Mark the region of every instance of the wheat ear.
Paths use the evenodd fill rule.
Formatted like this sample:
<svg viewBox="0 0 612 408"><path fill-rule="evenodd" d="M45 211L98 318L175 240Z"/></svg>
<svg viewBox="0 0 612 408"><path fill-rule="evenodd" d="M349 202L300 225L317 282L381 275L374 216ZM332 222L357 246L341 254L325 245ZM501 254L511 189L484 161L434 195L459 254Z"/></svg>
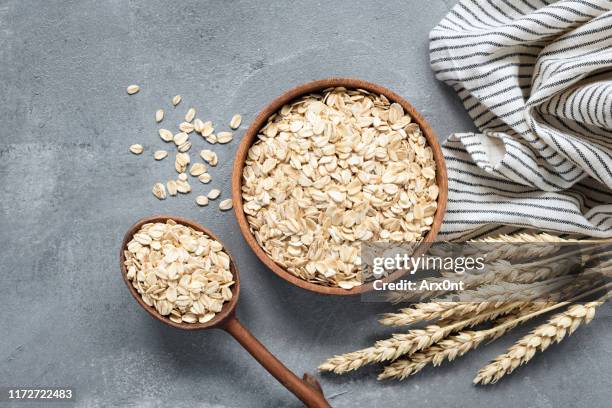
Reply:
<svg viewBox="0 0 612 408"><path fill-rule="evenodd" d="M558 278L558 279L524 285L520 284L506 283L485 286L475 290L462 292L460 297L466 300L447 298L429 302L416 304L409 308L405 308L396 313L386 313L379 321L382 325L397 326L408 325L420 321L440 319L452 319L491 310L517 300L530 301L546 293L557 289L566 284L569 278Z"/></svg>
<svg viewBox="0 0 612 408"><path fill-rule="evenodd" d="M539 265L544 261L513 265L507 261L497 261L487 266L487 272L477 275L453 276L449 277L428 279L428 282L442 282L447 280L451 282L463 282L464 289L472 289L485 284L491 284L503 282L519 283L523 284L532 283L542 279L560 276L567 274L573 264L572 260L566 259L562 259L558 262L546 265ZM448 293L448 290L441 290L437 291L395 291L390 293L387 297L391 303L396 303L407 302L442 295Z"/></svg>
<svg viewBox="0 0 612 408"><path fill-rule="evenodd" d="M609 298L610 292L597 300L583 304L576 304L571 306L564 312L555 315L545 324L538 326L529 334L523 337L504 354L497 357L489 364L481 369L473 380L473 384L493 384L499 381L502 377L511 373L518 367L529 362L535 355L538 350L545 351L551 344L562 341L567 335L571 335L581 324L588 324L594 317L596 309Z"/></svg>
<svg viewBox="0 0 612 408"><path fill-rule="evenodd" d="M377 376L379 380L394 378L402 380L409 376L417 373L430 363L436 366L440 365L445 360L451 361L478 347L483 341L499 337L519 324L519 319L513 319L510 324L506 324L500 325L490 330L476 331L464 331L440 341L440 342L410 356L410 357L397 360L390 365L384 368L383 372ZM527 312L532 309L526 309Z"/></svg>
<svg viewBox="0 0 612 408"><path fill-rule="evenodd" d="M577 290L581 290L592 286L593 282L585 279L580 282L573 283L566 288L552 295L549 300L538 302L526 302L521 309L511 315L507 315L496 321L497 325L490 329L477 331L464 331L451 336L419 352L413 354L407 358L400 359L385 368L378 378L380 380L394 378L402 380L409 376L416 374L429 364L437 366L446 360L451 361L478 347L482 342L495 340L518 325L541 314L541 310L553 310L549 308L558 305L558 300L564 298L566 294L573 295ZM573 300L577 300L592 293L591 291L574 297Z"/></svg>
<svg viewBox="0 0 612 408"><path fill-rule="evenodd" d="M541 258L552 255L558 252L563 248L562 244L575 243L601 243L612 242L612 239L575 239L563 238L545 233L533 234L523 233L509 235L503 234L501 235L468 241L468 244L482 252L486 248L487 258L489 262L500 259L513 260L517 260L535 258ZM528 244L518 247L506 244L516 244L521 243ZM470 245L473 244L487 244L484 248L480 245ZM553 245L542 246L542 243L548 243Z"/></svg>
<svg viewBox="0 0 612 408"><path fill-rule="evenodd" d="M431 345L443 339L451 333L459 331L467 327L472 327L485 321L494 319L517 308L525 302L513 302L502 307L489 311L458 321L442 321L435 325L429 325L422 329L413 329L405 333L393 334L391 338L377 341L374 346L348 353L332 357L319 366L319 370L341 374L356 370L365 365L387 361L392 361L404 355L410 355Z"/></svg>
<svg viewBox="0 0 612 408"><path fill-rule="evenodd" d="M531 234L529 233L520 233L516 234L504 234L467 241L470 243L599 243L612 242L612 239L576 239L564 238L546 233Z"/></svg>

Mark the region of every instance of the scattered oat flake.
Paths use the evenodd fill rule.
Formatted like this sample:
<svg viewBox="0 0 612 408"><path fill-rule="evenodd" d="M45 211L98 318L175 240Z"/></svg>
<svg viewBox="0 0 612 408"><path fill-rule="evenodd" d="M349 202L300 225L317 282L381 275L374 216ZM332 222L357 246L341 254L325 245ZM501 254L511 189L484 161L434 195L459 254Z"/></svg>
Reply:
<svg viewBox="0 0 612 408"><path fill-rule="evenodd" d="M191 192L191 187L188 181L178 180L176 182L177 186L177 190L179 193L186 194L190 192Z"/></svg>
<svg viewBox="0 0 612 408"><path fill-rule="evenodd" d="M207 171L207 169L205 165L201 163L193 163L191 167L189 172L192 176L196 177L201 175Z"/></svg>
<svg viewBox="0 0 612 408"><path fill-rule="evenodd" d="M197 118L196 118L193 123L195 132L196 132L201 134L204 128L204 123L201 119Z"/></svg>
<svg viewBox="0 0 612 408"><path fill-rule="evenodd" d="M139 93L140 87L137 85L129 85L127 88L127 93L130 95L136 94L138 91Z"/></svg>
<svg viewBox="0 0 612 408"><path fill-rule="evenodd" d="M222 200L219 204L219 208L220 210L225 211L231 209L233 205L233 203L231 199L224 199L226 200Z"/></svg>
<svg viewBox="0 0 612 408"><path fill-rule="evenodd" d="M172 141L174 136L173 135L169 130L165 129L161 128L163 129L159 129L158 132L160 137L163 141L168 142Z"/></svg>
<svg viewBox="0 0 612 408"><path fill-rule="evenodd" d="M190 133L194 131L194 125L188 122L182 122L179 126L180 131L186 133Z"/></svg>
<svg viewBox="0 0 612 408"><path fill-rule="evenodd" d="M232 139L233 137L231 132L219 132L217 135L217 142L221 144L229 143Z"/></svg>
<svg viewBox="0 0 612 408"><path fill-rule="evenodd" d="M152 190L153 195L159 199L159 200L163 200L166 199L166 189L163 183L155 183Z"/></svg>
<svg viewBox="0 0 612 408"><path fill-rule="evenodd" d="M205 206L208 205L209 201L208 197L207 197L203 195L200 195L196 197L196 201L197 205L201 206Z"/></svg>
<svg viewBox="0 0 612 408"><path fill-rule="evenodd" d="M159 161L160 160L161 160L168 156L168 152L164 150L158 150L154 152L154 159Z"/></svg>
<svg viewBox="0 0 612 408"><path fill-rule="evenodd" d="M176 181L172 180L168 180L170 181L167 181L166 185L168 192L169 195L174 196L177 194L177 186Z"/></svg>
<svg viewBox="0 0 612 408"><path fill-rule="evenodd" d="M179 146L186 142L188 140L189 136L187 133L183 132L179 132L173 136L173 140L176 146Z"/></svg>
<svg viewBox="0 0 612 408"><path fill-rule="evenodd" d="M155 119L157 123L158 123L162 121L164 117L164 110L162 109L160 109L156 111L155 115Z"/></svg>
<svg viewBox="0 0 612 408"><path fill-rule="evenodd" d="M176 106L181 102L182 98L180 95L177 95L172 98L172 105L175 106Z"/></svg>
<svg viewBox="0 0 612 408"><path fill-rule="evenodd" d="M230 127L235 130L236 129L240 126L242 119L241 115L237 114L235 114L231 119L230 123Z"/></svg>
<svg viewBox="0 0 612 408"><path fill-rule="evenodd" d="M142 145L138 144L134 144L129 147L130 152L134 154L139 155L143 152L144 149Z"/></svg>
<svg viewBox="0 0 612 408"><path fill-rule="evenodd" d="M206 138L213 134L214 130L214 129L213 125L211 121L208 121L203 123L202 131L200 132L202 136Z"/></svg>
<svg viewBox="0 0 612 408"><path fill-rule="evenodd" d="M186 142L178 146L177 150L180 152L186 152L191 148L192 144L190 141L186 141Z"/></svg>
<svg viewBox="0 0 612 408"><path fill-rule="evenodd" d="M212 189L207 195L208 198L212 200L214 200L220 196L220 190L216 189Z"/></svg>
<svg viewBox="0 0 612 408"><path fill-rule="evenodd" d="M203 149L200 153L201 158L207 162L212 166L216 166L218 162L218 157L216 153L208 149Z"/></svg>
<svg viewBox="0 0 612 408"><path fill-rule="evenodd" d="M207 137L206 136L206 141L211 144L216 144L217 142L217 136L214 134L212 134Z"/></svg>
<svg viewBox="0 0 612 408"><path fill-rule="evenodd" d="M190 108L187 112L185 116L185 121L187 122L191 122L194 120L196 113L196 112L195 108Z"/></svg>
<svg viewBox="0 0 612 408"><path fill-rule="evenodd" d="M198 177L199 181L205 184L209 183L212 179L211 175L208 173L203 173Z"/></svg>

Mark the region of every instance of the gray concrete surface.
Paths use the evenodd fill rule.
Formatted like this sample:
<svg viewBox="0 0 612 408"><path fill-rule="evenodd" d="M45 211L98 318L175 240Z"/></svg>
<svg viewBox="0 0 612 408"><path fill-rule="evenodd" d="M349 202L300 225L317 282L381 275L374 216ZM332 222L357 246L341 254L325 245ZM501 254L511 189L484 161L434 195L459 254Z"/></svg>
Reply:
<svg viewBox="0 0 612 408"><path fill-rule="evenodd" d="M73 386L77 401L67 406L192 407L296 407L301 406L227 335L221 332L185 333L165 327L153 320L131 299L118 271L119 241L128 227L140 217L158 213L169 213L191 218L208 226L220 236L239 263L243 284L238 313L244 324L288 366L297 372L312 371L329 355L359 348L391 332L376 325L376 313L393 310L389 305L363 304L357 299L322 297L291 286L267 271L243 242L232 213L220 214L214 207L196 208L193 194L160 202L149 193L153 183L173 176L172 161L155 162L149 155L164 144L156 134L155 109L168 107L170 97L181 93L184 102L175 110L169 109L165 125L177 122L191 105L201 114L221 124L238 111L245 117L236 142L218 149L221 164L213 170L213 185L229 195L232 157L246 126L266 102L288 88L309 80L336 75L359 77L386 85L407 98L425 115L442 139L452 132L473 129L456 95L434 79L428 65L427 34L449 9L454 1L199 1L33 1L5 0L0 1L0 238L0 386ZM484 389L470 385L474 372L515 340L519 332L443 368L429 369L404 383L377 383L375 367L346 377L319 376L333 407L609 407L610 392L610 318L598 319L497 386ZM142 143L147 152L139 158L126 150L131 143ZM128 98L124 88L133 82L142 85L141 93ZM194 138L196 152L206 144ZM208 190L195 182L195 191Z"/></svg>

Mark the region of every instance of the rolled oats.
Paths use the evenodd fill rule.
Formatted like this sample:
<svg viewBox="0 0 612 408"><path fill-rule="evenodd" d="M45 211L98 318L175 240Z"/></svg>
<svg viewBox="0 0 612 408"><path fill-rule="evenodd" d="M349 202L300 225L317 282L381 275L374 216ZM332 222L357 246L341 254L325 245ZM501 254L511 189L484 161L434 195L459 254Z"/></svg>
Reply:
<svg viewBox="0 0 612 408"><path fill-rule="evenodd" d="M226 200L222 200L219 204L219 209L222 211L226 211L232 208L233 204L232 200L230 199L224 199Z"/></svg>
<svg viewBox="0 0 612 408"><path fill-rule="evenodd" d="M173 135L169 130L161 128L158 132L160 137L163 141L168 142L173 141L174 136Z"/></svg>
<svg viewBox="0 0 612 408"><path fill-rule="evenodd" d="M230 125L231 129L236 129L240 126L242 119L241 115L237 114L236 114L231 118Z"/></svg>
<svg viewBox="0 0 612 408"><path fill-rule="evenodd" d="M162 121L164 117L164 110L162 109L160 109L156 111L155 116L155 121L158 123Z"/></svg>
<svg viewBox="0 0 612 408"><path fill-rule="evenodd" d="M171 196L176 196L178 191L176 181L174 180L170 180L168 181L167 181L166 185L168 193Z"/></svg>
<svg viewBox="0 0 612 408"><path fill-rule="evenodd" d="M190 108L187 112L185 116L185 122L191 122L194 120L196 113L196 112L195 108Z"/></svg>
<svg viewBox="0 0 612 408"><path fill-rule="evenodd" d="M235 284L230 267L231 262L221 243L201 232L168 219L165 223L149 223L142 226L124 250L127 278L148 306L153 307L160 315L168 317L171 321L179 323L204 323L213 319L215 315L221 311L224 303L232 299L231 287Z"/></svg>
<svg viewBox="0 0 612 408"><path fill-rule="evenodd" d="M208 197L203 195L200 195L196 197L196 201L197 205L201 206L205 206L208 205L209 200Z"/></svg>
<svg viewBox="0 0 612 408"><path fill-rule="evenodd" d="M179 124L179 128L181 131L182 132L186 133L190 133L194 131L194 125L188 122L181 122L183 123Z"/></svg>
<svg viewBox="0 0 612 408"><path fill-rule="evenodd" d="M197 118L196 118L193 123L195 132L199 133L201 134L204 129L204 123L201 119Z"/></svg>
<svg viewBox="0 0 612 408"><path fill-rule="evenodd" d="M207 169L205 165L201 163L193 163L189 171L190 175L196 177L201 175L207 171Z"/></svg>
<svg viewBox="0 0 612 408"><path fill-rule="evenodd" d="M202 128L201 132L200 132L202 136L206 138L213 134L214 130L214 129L213 125L211 121L206 121L208 122L204 122Z"/></svg>
<svg viewBox="0 0 612 408"><path fill-rule="evenodd" d="M168 152L164 150L158 150L154 152L154 159L158 161L163 159L168 156Z"/></svg>
<svg viewBox="0 0 612 408"><path fill-rule="evenodd" d="M173 136L173 140L176 146L179 146L183 144L189 139L189 135L187 133L183 132L179 132Z"/></svg>
<svg viewBox="0 0 612 408"><path fill-rule="evenodd" d="M218 157L216 153L208 149L203 149L200 153L201 158L212 166L216 166L218 162Z"/></svg>
<svg viewBox="0 0 612 408"><path fill-rule="evenodd" d="M166 194L166 189L163 183L157 183L153 186L152 191L153 195L159 199L162 200L166 199L167 195Z"/></svg>
<svg viewBox="0 0 612 408"><path fill-rule="evenodd" d="M175 168L178 173L184 173L186 169L190 162L190 158L188 153L179 153L176 155L175 162Z"/></svg>
<svg viewBox="0 0 612 408"><path fill-rule="evenodd" d="M221 144L229 143L233 138L232 133L230 132L219 132L217 135L217 142Z"/></svg>
<svg viewBox="0 0 612 408"><path fill-rule="evenodd" d="M313 283L350 289L363 283L366 277L361 269L360 243L367 241L420 241L430 229L437 206L438 187L435 183L436 169L432 151L417 124L413 123L400 104L389 102L386 97L359 90L336 88L317 95L309 95L284 106L268 119L249 151L243 172L242 198L244 211L253 234L264 250L275 262L300 278Z"/></svg>
<svg viewBox="0 0 612 408"><path fill-rule="evenodd" d="M199 181L205 184L209 183L210 182L212 178L210 174L208 173L203 173L198 177Z"/></svg>
<svg viewBox="0 0 612 408"><path fill-rule="evenodd" d="M189 151L192 145L193 144L189 141L187 141L177 147L177 150L180 152L184 152L182 153Z"/></svg>
<svg viewBox="0 0 612 408"><path fill-rule="evenodd" d="M207 195L207 196L210 200L214 200L218 198L220 195L220 190L216 189L212 189Z"/></svg>
<svg viewBox="0 0 612 408"><path fill-rule="evenodd" d="M134 144L129 147L130 152L134 154L138 155L142 153L144 149L142 145L138 144Z"/></svg>

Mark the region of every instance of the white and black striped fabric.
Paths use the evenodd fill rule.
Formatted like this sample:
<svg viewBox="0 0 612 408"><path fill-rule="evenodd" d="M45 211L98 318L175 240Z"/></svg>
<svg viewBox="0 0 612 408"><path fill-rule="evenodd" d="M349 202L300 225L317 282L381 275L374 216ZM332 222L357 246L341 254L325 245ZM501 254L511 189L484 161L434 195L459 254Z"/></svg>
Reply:
<svg viewBox="0 0 612 408"><path fill-rule="evenodd" d="M430 33L430 60L436 77L455 89L480 133L464 133L451 135L443 145L449 176L449 204L440 239L465 239L526 228L601 237L612 237L612 2L601 0L544 1L540 0L461 0Z"/></svg>

